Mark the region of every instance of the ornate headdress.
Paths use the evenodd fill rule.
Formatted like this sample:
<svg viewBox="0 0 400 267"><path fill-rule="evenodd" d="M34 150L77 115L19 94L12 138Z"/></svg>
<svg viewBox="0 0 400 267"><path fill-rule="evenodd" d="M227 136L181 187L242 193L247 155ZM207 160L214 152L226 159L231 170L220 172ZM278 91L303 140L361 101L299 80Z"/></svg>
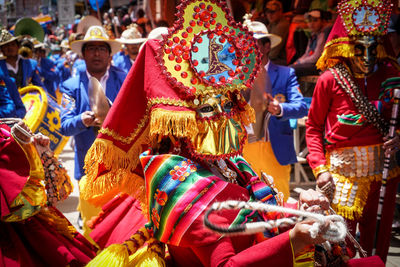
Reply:
<svg viewBox="0 0 400 267"><path fill-rule="evenodd" d="M316 64L318 68L323 70L332 67L347 58L354 57L352 38L360 36L370 36L383 37L386 35L392 8L392 4L390 0L382 0L378 1L374 0L342 0L338 5L338 16L325 45L322 55ZM377 49L378 53L376 57L380 60L384 59L393 60L395 59L387 54L382 40L380 40Z"/></svg>
<svg viewBox="0 0 400 267"><path fill-rule="evenodd" d="M180 139L190 151L192 158L205 159L217 159L230 157L240 153L246 134L243 124L247 124L254 120L254 112L241 96L240 91L250 87L261 64L261 56L251 32L233 20L224 2L213 0L186 0L178 6L177 20L162 40L148 40L139 54L108 115L96 140L87 154L85 161L88 182L85 190L81 193L84 198L95 204L102 204L117 191L130 193L143 201L143 172L139 163L139 154L150 146L156 146L165 136L172 141ZM212 104L213 99L219 96L226 97L236 103L233 111L206 118L199 118L196 111L204 103ZM222 142L217 142L214 133L219 132L218 137ZM231 135L232 131L238 131L236 136Z"/></svg>

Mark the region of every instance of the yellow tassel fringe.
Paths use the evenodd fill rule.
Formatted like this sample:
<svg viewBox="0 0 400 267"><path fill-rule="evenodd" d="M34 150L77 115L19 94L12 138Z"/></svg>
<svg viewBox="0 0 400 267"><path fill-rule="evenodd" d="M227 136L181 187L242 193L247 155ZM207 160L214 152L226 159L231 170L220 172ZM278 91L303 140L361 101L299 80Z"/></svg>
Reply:
<svg viewBox="0 0 400 267"><path fill-rule="evenodd" d="M113 244L105 249L93 259L89 262L87 266L92 267L105 266L103 267L113 266L122 267L129 266L152 267L165 267L164 254L164 246L153 238L150 238L150 234L144 226L136 232L130 239L121 244ZM142 247L145 242L149 242L147 246ZM134 253L130 257L129 253ZM131 241L135 239L135 242Z"/></svg>
<svg viewBox="0 0 400 267"><path fill-rule="evenodd" d="M88 267L103 267L101 266L107 267L111 266L116 267L121 267L128 266L129 260L129 256L127 248L122 244L113 244L106 248L86 265Z"/></svg>
<svg viewBox="0 0 400 267"><path fill-rule="evenodd" d="M94 143L89 150L85 159L85 167L87 171L87 181L86 185L82 187L81 196L90 203L96 206L102 206L118 193L123 192L129 194L138 199L145 204L144 185L144 179L133 172L139 163L139 155L143 152L142 145L148 143L148 126L128 152L125 152L116 146L110 141L102 139L96 139ZM101 163L109 172L98 177L98 170Z"/></svg>
<svg viewBox="0 0 400 267"><path fill-rule="evenodd" d="M163 109L155 109L151 111L150 128L150 136L167 136L172 135L179 138L182 137L190 137L197 134L198 130L196 120L196 111L167 111Z"/></svg>

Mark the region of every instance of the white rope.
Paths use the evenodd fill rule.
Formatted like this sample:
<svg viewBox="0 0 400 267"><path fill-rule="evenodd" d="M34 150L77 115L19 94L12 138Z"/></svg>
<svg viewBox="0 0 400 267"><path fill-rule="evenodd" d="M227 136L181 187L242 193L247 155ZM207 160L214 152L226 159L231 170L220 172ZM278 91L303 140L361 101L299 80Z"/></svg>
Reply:
<svg viewBox="0 0 400 267"><path fill-rule="evenodd" d="M224 209L247 209L265 212L275 212L291 214L298 217L292 217L273 220L250 223L245 224L245 230L242 234L250 234L267 230L284 225L293 225L300 221L303 221L306 217L315 221L309 229L310 235L312 238L316 238L319 233L326 223L329 223L328 229L322 235L323 238L332 242L339 242L344 240L346 236L347 230L343 217L336 215L325 215L278 206L257 202L250 202L231 200L220 202L213 203L210 209L216 211ZM232 234L238 234L237 232Z"/></svg>

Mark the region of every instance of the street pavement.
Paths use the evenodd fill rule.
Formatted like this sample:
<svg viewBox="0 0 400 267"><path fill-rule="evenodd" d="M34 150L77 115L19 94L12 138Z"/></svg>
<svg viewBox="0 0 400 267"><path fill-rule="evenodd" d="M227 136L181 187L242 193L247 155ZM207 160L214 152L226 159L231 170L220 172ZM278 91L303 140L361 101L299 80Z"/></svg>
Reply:
<svg viewBox="0 0 400 267"><path fill-rule="evenodd" d="M79 201L79 192L78 185L77 181L73 178L74 164L74 154L69 141L64 148L63 152L60 154L59 159L62 161L63 165L67 170L70 176L74 186L74 190L68 198L63 202L58 204L57 207L77 229L81 232L77 226L78 212L76 211ZM393 231L392 234L391 244L386 265L388 267L400 267L400 232ZM297 197L297 193L293 192L293 196Z"/></svg>

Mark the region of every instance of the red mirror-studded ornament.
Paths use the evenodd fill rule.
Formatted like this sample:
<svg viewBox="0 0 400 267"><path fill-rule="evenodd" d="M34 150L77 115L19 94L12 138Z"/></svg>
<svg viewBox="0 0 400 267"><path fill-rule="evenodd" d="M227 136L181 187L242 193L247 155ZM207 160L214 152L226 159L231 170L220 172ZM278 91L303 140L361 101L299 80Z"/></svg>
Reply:
<svg viewBox="0 0 400 267"><path fill-rule="evenodd" d="M162 50L158 57L163 73L165 73L169 82L176 87L184 94L182 98L193 99L198 94L202 94L210 90L214 92L220 90L231 91L244 89L245 86L251 85L260 66L261 62L261 55L255 48L255 41L252 37L251 33L239 23L236 23L230 15L230 12L226 5L223 1L209 0L190 0L182 2L178 7L178 12L175 16L179 18L162 42ZM200 64L197 59L192 58L192 53L202 53L207 56L209 52L205 48L208 43L203 40L206 36L210 40L216 37L220 45L233 56L232 64L229 70L224 69L226 74L217 76L209 75L207 77L204 71L196 71ZM222 12L226 14L220 16Z"/></svg>

